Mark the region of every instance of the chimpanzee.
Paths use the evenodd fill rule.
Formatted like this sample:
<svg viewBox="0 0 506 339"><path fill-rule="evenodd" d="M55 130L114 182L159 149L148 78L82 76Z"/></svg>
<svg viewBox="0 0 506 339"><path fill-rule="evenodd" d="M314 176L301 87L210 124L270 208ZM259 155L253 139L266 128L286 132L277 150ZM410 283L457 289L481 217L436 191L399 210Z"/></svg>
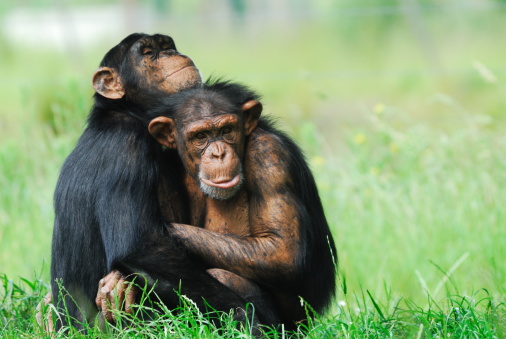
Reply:
<svg viewBox="0 0 506 339"><path fill-rule="evenodd" d="M149 116L150 108L158 106L157 99L184 88L202 85L198 69L189 58L179 53L170 37L161 35L131 34L106 54L93 78L95 91L94 105L89 115L86 128L75 148L63 164L54 195L55 219L52 246L51 279L55 306L61 309L66 308L73 319L70 323L78 328L83 321L93 322L99 310L95 302L99 280L112 270L118 270L125 274L141 273L151 286L157 281L155 292L168 307L178 307L179 301L176 290L192 299L204 310L204 298L214 309L226 311L243 307L246 301L207 273L205 264L196 256L186 252L164 227L164 221L191 223L189 210L185 204L184 184L176 175L181 164L175 151L164 149L149 135L147 125L154 116ZM68 323L65 317L56 321L58 328ZM236 319L244 319L245 313L238 310ZM265 315L264 322L272 322Z"/></svg>
<svg viewBox="0 0 506 339"><path fill-rule="evenodd" d="M173 223L167 227L171 234L182 240L187 248L207 262L214 277L243 297L270 303L280 323L284 323L287 329L293 329L296 322L306 319L305 307L301 305L301 297L318 312L323 312L334 292L335 282L334 244L324 214L313 177L299 148L284 134L279 131L266 119L259 119L262 109L257 95L241 85L227 82L217 82L171 95L167 105L154 109L166 115L153 119L149 125L149 132L168 149L177 150L184 166L180 176L186 187L189 199L191 225Z"/></svg>

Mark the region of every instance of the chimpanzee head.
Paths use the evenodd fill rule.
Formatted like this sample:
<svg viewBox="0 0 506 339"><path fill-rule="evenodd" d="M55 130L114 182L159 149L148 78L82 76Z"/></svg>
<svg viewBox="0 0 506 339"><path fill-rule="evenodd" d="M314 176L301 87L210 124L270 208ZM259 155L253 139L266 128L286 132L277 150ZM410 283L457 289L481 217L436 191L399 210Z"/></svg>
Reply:
<svg viewBox="0 0 506 339"><path fill-rule="evenodd" d="M172 115L173 119L163 116L157 117L151 121L148 128L150 133L164 146L177 150L187 172L199 185L204 194L214 199L225 200L232 198L241 188L244 178L242 167L246 137L250 134L257 125L262 109L261 103L255 99L248 100L243 103L234 102L225 95L215 91L200 88L187 91L181 94L181 99Z"/></svg>
<svg viewBox="0 0 506 339"><path fill-rule="evenodd" d="M202 80L199 71L190 58L179 53L172 38L161 34L151 35L136 33L128 36L106 54L93 76L93 86L96 92L103 97L110 99L118 99L125 98L131 101L141 101L150 94L154 95L159 92L172 93L201 84Z"/></svg>

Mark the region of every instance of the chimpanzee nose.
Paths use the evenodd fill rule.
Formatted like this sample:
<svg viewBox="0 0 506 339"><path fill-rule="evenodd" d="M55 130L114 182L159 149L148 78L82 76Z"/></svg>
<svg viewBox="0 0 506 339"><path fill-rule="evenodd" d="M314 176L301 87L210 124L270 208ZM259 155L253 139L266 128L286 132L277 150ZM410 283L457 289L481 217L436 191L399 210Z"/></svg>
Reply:
<svg viewBox="0 0 506 339"><path fill-rule="evenodd" d="M226 155L227 154L226 149L223 144L217 142L211 150L211 153L212 157L219 159L223 159Z"/></svg>

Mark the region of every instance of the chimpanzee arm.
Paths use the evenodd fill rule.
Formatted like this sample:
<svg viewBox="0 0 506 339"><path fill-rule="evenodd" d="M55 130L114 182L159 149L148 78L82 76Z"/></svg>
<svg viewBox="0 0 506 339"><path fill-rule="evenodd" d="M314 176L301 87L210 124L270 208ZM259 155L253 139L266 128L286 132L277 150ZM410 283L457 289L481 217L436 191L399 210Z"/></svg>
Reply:
<svg viewBox="0 0 506 339"><path fill-rule="evenodd" d="M296 193L292 173L291 155L276 137L265 133L255 133L249 141L245 166L247 187L250 192L249 219L251 234L247 237L230 234L223 234L196 227L186 225L174 224L173 234L182 239L187 247L212 265L229 270L244 277L255 280L269 280L283 278L292 278L298 273L304 246L301 240L301 221L307 218L307 212Z"/></svg>
<svg viewBox="0 0 506 339"><path fill-rule="evenodd" d="M62 167L54 197L55 211L55 224L53 234L51 270L52 288L56 306L67 307L71 316L81 320L94 317L97 310L93 307L99 280L113 268L116 263L137 252L142 244L142 234L147 232L146 226L163 228L161 221L149 206L157 206L156 193L152 187L156 185L156 162L149 159L153 152L148 152L149 147L147 143L149 136L138 122L134 121L125 114L102 110L95 108L90 115L88 126ZM59 281L64 286L66 293L59 294ZM66 297L67 292L73 297ZM65 304L61 298L65 296Z"/></svg>
<svg viewBox="0 0 506 339"><path fill-rule="evenodd" d="M187 248L208 262L211 266L225 269L252 280L270 280L274 278L293 278L297 271L297 266L299 250L297 237L290 238L287 234L295 234L294 226L298 227L297 221L286 227L291 230L278 231L277 224L271 220L271 226L276 227L276 230L272 229L260 234L247 237L230 234L224 234L188 225L173 224L174 230L173 234L183 240Z"/></svg>
<svg viewBox="0 0 506 339"><path fill-rule="evenodd" d="M100 230L100 235L103 241L107 264L107 271L111 270L116 261L121 261L141 246L143 236L151 229L155 229L163 224L158 207L156 185L158 174L156 163L156 144L150 143L149 136L141 128L140 124L132 119L126 118L103 119L99 128L103 131L98 139L101 147L96 150L103 154L96 154L94 158L96 163L92 164L97 172L94 185L95 193L95 214Z"/></svg>
<svg viewBox="0 0 506 339"><path fill-rule="evenodd" d="M193 300L204 310L205 305L203 299L217 309L226 311L241 306L245 303L241 298L208 274L203 265L198 259L189 256L181 246L167 233L159 205L157 186L159 182L160 147L148 133L146 128L139 129L137 123L130 126L124 126L115 134L112 126L107 134L102 136L102 142L109 143L111 148L115 149L118 155L104 162L97 189L96 213L107 260L107 272L116 269L132 278L136 276L140 277L139 284L144 279L168 307L176 307L179 303L179 297L173 292L178 290ZM94 300L98 284L98 278L95 284ZM164 169L163 175L169 175ZM132 133L124 133L125 130Z"/></svg>
<svg viewBox="0 0 506 339"><path fill-rule="evenodd" d="M147 132L146 128L136 120L122 113L96 110L92 112L87 128L81 137L76 147L63 166L55 194L56 223L53 244L53 263L58 267L53 278L62 278L72 284L88 279L83 285L89 296L96 294L96 286L99 279L121 262L129 261L145 254L145 239L153 233L160 232L164 229L157 196L159 146ZM165 243L160 242L159 246L164 247ZM69 270L75 266L75 273Z"/></svg>

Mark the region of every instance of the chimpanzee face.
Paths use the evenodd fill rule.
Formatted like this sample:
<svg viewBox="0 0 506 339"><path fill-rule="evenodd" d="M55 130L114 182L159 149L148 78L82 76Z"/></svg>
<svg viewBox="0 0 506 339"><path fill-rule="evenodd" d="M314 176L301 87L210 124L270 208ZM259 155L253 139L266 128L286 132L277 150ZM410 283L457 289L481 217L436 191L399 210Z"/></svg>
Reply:
<svg viewBox="0 0 506 339"><path fill-rule="evenodd" d="M159 35L143 37L133 44L128 55L128 62L135 71L140 87L149 88L156 88L168 93L173 93L200 84L202 80L199 71L190 58L178 52L173 40L169 36Z"/></svg>
<svg viewBox="0 0 506 339"><path fill-rule="evenodd" d="M198 184L203 193L214 199L225 200L234 197L241 188L244 181L242 162L244 156L246 136L250 134L257 124L262 108L260 102L251 100L237 107L224 97L216 94L196 89L196 94L182 104L174 115L174 120L167 117L159 117L152 120L149 125L149 131L162 145L177 150L187 172Z"/></svg>
<svg viewBox="0 0 506 339"><path fill-rule="evenodd" d="M101 67L97 69L93 76L93 86L96 92L107 99L120 99L124 97L131 101L143 103L149 101L149 97L165 92L170 94L185 89L193 87L202 83L201 75L191 59L177 51L173 40L169 36L161 35L151 35L133 34L109 51L104 58ZM139 36L138 40L129 41Z"/></svg>
<svg viewBox="0 0 506 339"><path fill-rule="evenodd" d="M194 121L181 129L177 128L176 139L177 148L187 170L199 185L203 193L214 199L225 200L233 197L241 188L244 177L241 164L244 152L244 129L239 115L233 114L222 114L212 116Z"/></svg>

